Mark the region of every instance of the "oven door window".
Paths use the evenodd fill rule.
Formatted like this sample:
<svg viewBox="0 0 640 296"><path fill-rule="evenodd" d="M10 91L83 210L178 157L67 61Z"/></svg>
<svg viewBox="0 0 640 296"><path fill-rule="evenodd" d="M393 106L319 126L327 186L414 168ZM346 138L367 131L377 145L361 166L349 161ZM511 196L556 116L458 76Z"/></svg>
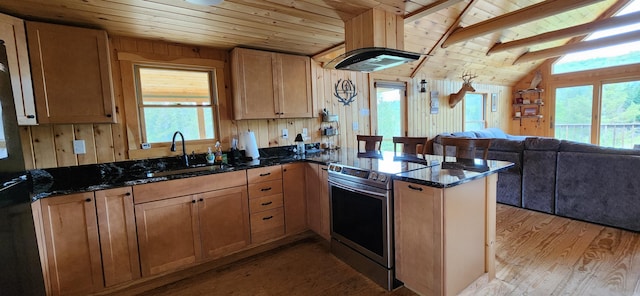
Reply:
<svg viewBox="0 0 640 296"><path fill-rule="evenodd" d="M333 232L342 236L384 258L384 222L383 211L385 210L383 200L367 195L343 189L335 186L331 186Z"/></svg>

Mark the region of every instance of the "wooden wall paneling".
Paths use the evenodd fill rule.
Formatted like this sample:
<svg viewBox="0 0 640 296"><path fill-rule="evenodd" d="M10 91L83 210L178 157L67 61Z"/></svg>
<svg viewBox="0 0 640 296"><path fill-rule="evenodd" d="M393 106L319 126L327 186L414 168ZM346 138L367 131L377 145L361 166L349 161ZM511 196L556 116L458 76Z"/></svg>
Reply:
<svg viewBox="0 0 640 296"><path fill-rule="evenodd" d="M53 126L55 149L56 154L57 158L57 165L61 167L64 166L71 166L78 165L78 160L76 156L73 152L74 129L72 124L59 124Z"/></svg>
<svg viewBox="0 0 640 296"><path fill-rule="evenodd" d="M31 128L24 126L19 127L20 137L22 149L25 165L25 169L27 170L36 169L35 162L34 151L33 146L33 142L31 136Z"/></svg>
<svg viewBox="0 0 640 296"><path fill-rule="evenodd" d="M57 161L56 151L53 134L52 125L41 125L39 126L30 126L31 132L35 162L35 168L50 168L58 166Z"/></svg>
<svg viewBox="0 0 640 296"><path fill-rule="evenodd" d="M118 130L119 131L122 124L111 125L99 124L93 124L93 135L95 140L96 160L97 163L102 163L113 162L117 160L123 160L116 157L117 154L114 147L116 143L115 137L113 135Z"/></svg>
<svg viewBox="0 0 640 296"><path fill-rule="evenodd" d="M93 164L97 163L96 142L94 135L93 124L73 124L74 132L74 140L84 140L86 153L82 154L77 154L77 163L80 165L89 164ZM73 152L73 146L71 151Z"/></svg>
<svg viewBox="0 0 640 296"><path fill-rule="evenodd" d="M120 38L110 38L111 45L110 51L113 87L113 94L115 99L117 124L101 127L94 125L94 131L110 130L111 136L110 142L104 142L102 137L107 135L96 135L98 155L97 160L100 163L109 162L117 160L120 161L128 159L128 145L126 141L126 120L124 112L124 101L120 65L117 58L118 49L121 48ZM112 156L108 157L108 154L103 154L108 147L110 147Z"/></svg>

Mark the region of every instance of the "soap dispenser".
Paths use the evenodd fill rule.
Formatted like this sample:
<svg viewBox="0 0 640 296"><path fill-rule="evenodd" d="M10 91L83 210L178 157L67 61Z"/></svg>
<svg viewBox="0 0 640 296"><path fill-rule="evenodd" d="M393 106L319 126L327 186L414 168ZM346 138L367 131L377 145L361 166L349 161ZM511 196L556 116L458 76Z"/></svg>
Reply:
<svg viewBox="0 0 640 296"><path fill-rule="evenodd" d="M211 147L208 147L208 151L206 155L206 157L207 163L211 164L215 163L215 156L212 151Z"/></svg>
<svg viewBox="0 0 640 296"><path fill-rule="evenodd" d="M215 155L215 162L217 163L221 163L223 162L223 158L222 154L221 145L219 141L217 141L215 145L216 150Z"/></svg>

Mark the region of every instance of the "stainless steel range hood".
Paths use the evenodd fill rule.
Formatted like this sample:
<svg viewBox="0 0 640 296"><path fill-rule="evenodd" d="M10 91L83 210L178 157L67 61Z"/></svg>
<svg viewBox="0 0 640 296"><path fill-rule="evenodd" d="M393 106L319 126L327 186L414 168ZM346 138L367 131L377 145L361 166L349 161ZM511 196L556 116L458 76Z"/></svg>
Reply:
<svg viewBox="0 0 640 296"><path fill-rule="evenodd" d="M337 57L325 65L324 68L365 72L373 72L397 66L406 63L418 60L421 54L394 49L381 47L368 47L366 48L359 48L348 52Z"/></svg>

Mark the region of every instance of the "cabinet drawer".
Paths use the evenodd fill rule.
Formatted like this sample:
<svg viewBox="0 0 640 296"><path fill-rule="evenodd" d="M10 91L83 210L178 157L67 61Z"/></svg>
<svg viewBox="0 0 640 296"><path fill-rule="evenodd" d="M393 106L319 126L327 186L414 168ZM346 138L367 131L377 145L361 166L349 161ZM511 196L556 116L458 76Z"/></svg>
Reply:
<svg viewBox="0 0 640 296"><path fill-rule="evenodd" d="M283 236L285 232L284 223L284 212L282 207L260 212L251 214L251 231L252 243L256 243Z"/></svg>
<svg viewBox="0 0 640 296"><path fill-rule="evenodd" d="M249 202L250 213L255 213L276 208L283 206L283 194L276 194L252 199Z"/></svg>
<svg viewBox="0 0 640 296"><path fill-rule="evenodd" d="M247 180L249 184L279 179L282 179L282 174L281 167L282 166L278 165L276 166L264 167L260 168L256 168L247 170Z"/></svg>
<svg viewBox="0 0 640 296"><path fill-rule="evenodd" d="M265 182L250 184L248 185L249 197L251 199L282 193L283 192L282 188L282 179Z"/></svg>

